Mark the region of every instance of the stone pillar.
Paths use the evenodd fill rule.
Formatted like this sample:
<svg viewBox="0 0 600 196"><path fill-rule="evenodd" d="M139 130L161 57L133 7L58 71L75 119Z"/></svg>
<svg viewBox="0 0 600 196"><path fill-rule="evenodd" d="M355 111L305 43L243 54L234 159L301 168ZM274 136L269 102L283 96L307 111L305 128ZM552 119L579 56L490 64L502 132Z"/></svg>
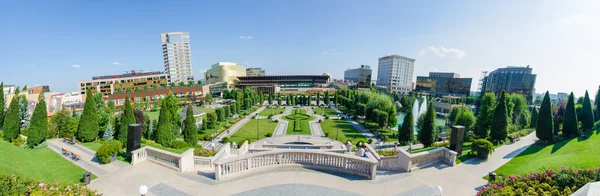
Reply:
<svg viewBox="0 0 600 196"><path fill-rule="evenodd" d="M456 152L457 152L458 156L461 156L462 154L462 148L464 140L464 134L465 128L466 127L458 125L460 126L453 126L452 129L451 137L450 142L450 149Z"/></svg>

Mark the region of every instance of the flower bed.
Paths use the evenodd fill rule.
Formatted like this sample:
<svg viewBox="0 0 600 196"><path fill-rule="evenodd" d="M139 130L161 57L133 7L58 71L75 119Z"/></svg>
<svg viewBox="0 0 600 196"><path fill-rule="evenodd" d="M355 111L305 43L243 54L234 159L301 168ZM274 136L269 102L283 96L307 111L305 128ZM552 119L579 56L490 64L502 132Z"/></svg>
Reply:
<svg viewBox="0 0 600 196"><path fill-rule="evenodd" d="M13 175L4 174L0 174L0 195L101 195L96 193L96 191L88 189L84 186L79 184L69 185L57 184L59 183L51 184L47 184L43 182L32 180L27 179Z"/></svg>
<svg viewBox="0 0 600 196"><path fill-rule="evenodd" d="M596 169L566 169L563 166L559 171L553 170L548 170L541 172L534 172L524 176L514 176L516 175L498 177L495 182L490 182L488 186L483 187L477 194L479 196L504 195L570 195L576 191L587 183L600 180L599 172L600 168Z"/></svg>

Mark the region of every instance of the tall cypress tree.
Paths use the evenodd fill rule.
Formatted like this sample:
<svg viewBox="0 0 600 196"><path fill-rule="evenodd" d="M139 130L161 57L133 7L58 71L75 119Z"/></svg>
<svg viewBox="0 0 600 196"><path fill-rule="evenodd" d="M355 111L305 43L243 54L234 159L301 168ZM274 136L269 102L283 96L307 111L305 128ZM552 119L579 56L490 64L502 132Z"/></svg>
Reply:
<svg viewBox="0 0 600 196"><path fill-rule="evenodd" d="M186 113L186 117L184 123L184 128L183 132L184 140L187 143L191 146L196 146L198 141L198 132L196 124L196 121L193 115L194 115L193 108L191 105L188 105Z"/></svg>
<svg viewBox="0 0 600 196"><path fill-rule="evenodd" d="M45 101L44 97L44 93L40 93L38 99L38 103L35 107L34 111L31 118L30 125L28 131L27 145L30 147L34 147L43 142L46 138L46 134L48 129L47 110Z"/></svg>
<svg viewBox="0 0 600 196"><path fill-rule="evenodd" d="M475 124L474 134L479 138L487 138L489 134L489 130L491 126L492 122L492 115L494 111L494 107L496 104L496 98L494 94L495 93L487 93L482 97L480 107L480 112L477 118L476 125ZM456 119L452 119L450 120L454 120ZM407 102L410 103L410 101Z"/></svg>
<svg viewBox="0 0 600 196"><path fill-rule="evenodd" d="M563 128L562 133L565 138L566 138L573 134L578 134L578 123L575 106L574 95L571 91L571 93L569 96L568 101L566 107L565 115L563 123Z"/></svg>
<svg viewBox="0 0 600 196"><path fill-rule="evenodd" d="M553 116L551 108L552 106L550 101L549 92L547 91L543 99L538 116L538 118L536 128L536 136L537 136L539 140L550 142L554 142L554 127Z"/></svg>
<svg viewBox="0 0 600 196"><path fill-rule="evenodd" d="M390 108L387 112L388 115L387 120L387 125L391 127L396 126L397 123L398 125L398 121L396 116L397 112L396 107L393 103ZM353 103L356 105L358 105L358 102Z"/></svg>
<svg viewBox="0 0 600 196"><path fill-rule="evenodd" d="M268 96L268 104L271 105L272 105L273 101L273 95L271 92Z"/></svg>
<svg viewBox="0 0 600 196"><path fill-rule="evenodd" d="M409 142L413 142L412 141L414 137L414 120L412 112L412 106L408 106L410 107L406 110L404 118L403 123L399 128L398 137L398 141L403 145L404 145Z"/></svg>
<svg viewBox="0 0 600 196"><path fill-rule="evenodd" d="M595 117L596 119L600 119L600 85L599 88L597 92L594 100L595 110Z"/></svg>
<svg viewBox="0 0 600 196"><path fill-rule="evenodd" d="M316 101L316 105L319 106L320 104L320 99L321 95L319 91L317 94Z"/></svg>
<svg viewBox="0 0 600 196"><path fill-rule="evenodd" d="M161 109L160 111L159 116L158 129L157 129L155 141L160 144L164 146L170 146L173 139L172 123L171 120L170 112L165 109L162 109L163 108L167 108L167 104L165 101L161 102Z"/></svg>
<svg viewBox="0 0 600 196"><path fill-rule="evenodd" d="M583 129L588 131L593 129L594 124L593 126L595 120L592 107L592 105L587 89L586 91L584 101L582 105L582 114L581 118L582 126Z"/></svg>
<svg viewBox="0 0 600 196"><path fill-rule="evenodd" d="M535 104L534 106L531 113L530 127L535 129L537 125L538 115L538 111L536 106L535 108Z"/></svg>
<svg viewBox="0 0 600 196"><path fill-rule="evenodd" d="M435 126L435 110L433 106L433 102L430 102L428 105L427 111L426 111L424 119L424 123L420 132L420 134L419 138L421 143L426 147L430 147L434 142L435 130L434 132Z"/></svg>
<svg viewBox="0 0 600 196"><path fill-rule="evenodd" d="M97 107L95 101L92 90L88 89L86 93L86 100L83 112L80 119L79 123L77 136L79 140L84 142L93 141L98 135L99 129L99 123Z"/></svg>
<svg viewBox="0 0 600 196"><path fill-rule="evenodd" d="M136 123L136 119L134 113L131 101L128 97L125 97L124 110L120 121L121 125L117 133L117 139L123 143L124 144L126 144L127 140L127 136L129 124L134 124ZM161 107L161 111L166 109L162 107Z"/></svg>
<svg viewBox="0 0 600 196"><path fill-rule="evenodd" d="M0 91L0 127L2 127L4 123L5 113L6 105L5 101L5 97L3 87L3 83L4 82L0 83L0 89L3 89L1 90Z"/></svg>
<svg viewBox="0 0 600 196"><path fill-rule="evenodd" d="M5 120L3 125L4 133L4 140L11 142L19 136L20 132L20 112L19 101L20 99L18 95L19 93L19 89L17 86L14 96L12 97L11 102L5 116Z"/></svg>
<svg viewBox="0 0 600 196"><path fill-rule="evenodd" d="M492 120L491 124L490 137L492 140L501 141L505 140L507 138L508 132L508 114L506 101L506 92L502 91L499 101L494 111Z"/></svg>
<svg viewBox="0 0 600 196"><path fill-rule="evenodd" d="M329 91L327 91L329 90L325 91L324 98L324 103L325 105L329 105L330 103Z"/></svg>

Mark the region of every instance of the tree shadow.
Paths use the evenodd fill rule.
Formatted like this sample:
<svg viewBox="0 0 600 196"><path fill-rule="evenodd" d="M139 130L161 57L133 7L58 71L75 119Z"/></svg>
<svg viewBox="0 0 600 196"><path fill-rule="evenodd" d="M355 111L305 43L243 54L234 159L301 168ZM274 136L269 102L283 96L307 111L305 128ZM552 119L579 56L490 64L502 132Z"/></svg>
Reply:
<svg viewBox="0 0 600 196"><path fill-rule="evenodd" d="M577 138L578 142L585 141L591 137L594 133L593 131L588 131L590 132L582 132L582 134L578 137Z"/></svg>
<svg viewBox="0 0 600 196"><path fill-rule="evenodd" d="M517 149L516 149L503 157L503 159L508 159L513 158L517 156L521 153L525 151L525 150L530 147L528 146L523 146L521 147Z"/></svg>
<svg viewBox="0 0 600 196"><path fill-rule="evenodd" d="M516 156L516 157L525 156L532 154L534 154L549 146L547 146L536 144L535 143L531 145L526 149L522 152L517 155Z"/></svg>
<svg viewBox="0 0 600 196"><path fill-rule="evenodd" d="M575 138L571 138L566 140L565 140L555 143L552 148L551 154L553 154L559 150L572 140Z"/></svg>

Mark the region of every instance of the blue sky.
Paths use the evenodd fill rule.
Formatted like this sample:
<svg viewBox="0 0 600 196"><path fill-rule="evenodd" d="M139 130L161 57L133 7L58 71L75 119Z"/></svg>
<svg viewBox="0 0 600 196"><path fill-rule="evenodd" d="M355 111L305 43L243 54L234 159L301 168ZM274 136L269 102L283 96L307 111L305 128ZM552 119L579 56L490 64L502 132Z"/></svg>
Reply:
<svg viewBox="0 0 600 196"><path fill-rule="evenodd" d="M186 31L191 33L193 66L197 80L213 64L220 61L236 62L246 67L262 67L270 74L313 74L330 73L336 78L343 78L343 70L365 64L373 66L376 77L377 59L385 55L396 54L415 58L415 77L433 71L446 71L459 73L464 77L472 77L474 91L481 72L511 65L530 65L538 76L536 87L538 93L549 89L552 93L573 91L580 96L587 89L594 95L600 83L600 61L597 56L600 51L600 2L591 0L583 1L356 1L327 0L279 1L71 1L6 1L0 8L0 54L1 80L9 84L26 85L50 84L53 91L77 90L78 80L87 80L93 76L117 74L127 70L163 70L160 32Z"/></svg>

